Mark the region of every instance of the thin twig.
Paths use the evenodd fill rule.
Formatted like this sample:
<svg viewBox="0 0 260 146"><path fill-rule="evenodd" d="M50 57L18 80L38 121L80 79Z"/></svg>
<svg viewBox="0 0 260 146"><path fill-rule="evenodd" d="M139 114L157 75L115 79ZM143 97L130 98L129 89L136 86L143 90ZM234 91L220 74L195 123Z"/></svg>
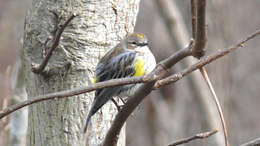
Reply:
<svg viewBox="0 0 260 146"><path fill-rule="evenodd" d="M226 146L230 145L229 144L228 141L228 137L226 124L223 113L220 103L213 87L206 71L205 67L201 67L203 68L200 68L200 71L208 86L213 96L213 98L217 107L220 117L222 125L222 127L224 131L225 142Z"/></svg>
<svg viewBox="0 0 260 146"><path fill-rule="evenodd" d="M49 60L52 55L53 52L59 44L59 43L61 36L61 35L65 29L72 19L76 17L77 15L78 14L73 14L63 23L65 24L62 24L58 30L58 32L57 32L55 37L53 41L53 43L49 49L47 48L49 47L45 46L44 50L47 50L48 52L46 56L43 60L41 64L40 65L34 64L32 64L32 70L31 68L32 72L33 72L37 74L41 74L44 70L46 66L47 65Z"/></svg>
<svg viewBox="0 0 260 146"><path fill-rule="evenodd" d="M217 128L216 130L214 130L210 132L206 132L197 134L193 136L179 140L173 143L168 145L169 146L175 146L179 145L184 144L197 139L201 139L208 138L208 137L213 135L217 133L218 132Z"/></svg>
<svg viewBox="0 0 260 146"><path fill-rule="evenodd" d="M223 49L224 50L219 50L211 55L205 57L199 60L198 62L182 71L178 73L172 75L168 77L157 81L154 87L156 89L161 87L162 86L167 85L171 83L175 82L182 78L188 74L210 63L219 58L224 56L233 51L241 47L244 47L244 43L245 43L255 37L260 34L260 29L257 30L257 31L251 34L243 40L238 43L235 45L229 48Z"/></svg>

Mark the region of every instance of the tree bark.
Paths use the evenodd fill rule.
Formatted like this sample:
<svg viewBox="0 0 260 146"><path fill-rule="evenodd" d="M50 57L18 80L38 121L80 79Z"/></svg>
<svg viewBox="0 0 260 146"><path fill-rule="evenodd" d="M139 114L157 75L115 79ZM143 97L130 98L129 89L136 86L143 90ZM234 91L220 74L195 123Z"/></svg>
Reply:
<svg viewBox="0 0 260 146"><path fill-rule="evenodd" d="M58 0L54 1L48 0L34 0L25 21L24 46L24 50L23 54L26 73L28 98L39 95L83 86L92 83L96 64L106 51L114 46L128 33L134 32L133 31L139 6L139 0L121 0L99 1L90 0L90 1L77 0L73 1L65 0ZM42 102L29 107L29 117L27 145L34 146L53 146L68 145L72 146L95 145L101 143L117 111L114 105L110 103L106 104L92 119L92 123L84 137L83 128L89 110L94 97L94 92L68 98ZM59 45L54 52L48 64L48 73L43 75L35 74L31 72L31 63L36 63L40 64L43 58L42 53L46 39L50 36L54 36L58 24L63 23L73 12L80 15L73 19L63 33ZM125 135L122 129L118 144L121 146L125 145Z"/></svg>

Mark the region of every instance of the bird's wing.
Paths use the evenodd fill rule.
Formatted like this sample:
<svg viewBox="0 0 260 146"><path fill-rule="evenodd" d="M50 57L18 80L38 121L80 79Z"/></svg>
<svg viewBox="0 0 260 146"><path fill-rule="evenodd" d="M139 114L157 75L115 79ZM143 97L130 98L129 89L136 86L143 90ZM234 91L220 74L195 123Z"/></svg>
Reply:
<svg viewBox="0 0 260 146"><path fill-rule="evenodd" d="M108 80L120 78L129 77L133 76L135 73L134 67L133 63L135 59L136 53L130 52L125 52L121 54L111 59L111 60L108 64L104 65L105 64L101 63L97 66L96 74L97 78L97 82L107 81ZM96 91L95 99L97 103L95 103L96 105L97 110L110 99L117 93L119 92L120 88L122 88L122 86L118 86L120 87L113 87L101 89Z"/></svg>
<svg viewBox="0 0 260 146"><path fill-rule="evenodd" d="M136 54L136 53L131 52L127 51L115 57L108 60L106 64L102 62L98 64L96 71L97 82L100 82L112 79L127 77L128 77L134 74L135 72L133 66L133 62L135 58Z"/></svg>
<svg viewBox="0 0 260 146"><path fill-rule="evenodd" d="M135 71L133 63L135 59L136 53L126 51L115 57L107 61L109 62L105 64L102 62L99 63L96 70L96 82L100 82L118 78L130 77L134 75ZM124 86L120 86L116 87L111 87L98 90L96 90L94 102L93 103L88 116L84 131L86 131L89 122L92 115L93 115L107 102L114 96L122 90Z"/></svg>

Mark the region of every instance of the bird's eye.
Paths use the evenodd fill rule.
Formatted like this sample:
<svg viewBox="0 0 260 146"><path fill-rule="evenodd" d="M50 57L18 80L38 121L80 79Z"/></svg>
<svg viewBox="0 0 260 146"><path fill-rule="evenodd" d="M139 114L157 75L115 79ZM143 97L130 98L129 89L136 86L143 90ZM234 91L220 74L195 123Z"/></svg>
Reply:
<svg viewBox="0 0 260 146"><path fill-rule="evenodd" d="M130 44L136 45L138 44L134 41L135 42L133 42Z"/></svg>

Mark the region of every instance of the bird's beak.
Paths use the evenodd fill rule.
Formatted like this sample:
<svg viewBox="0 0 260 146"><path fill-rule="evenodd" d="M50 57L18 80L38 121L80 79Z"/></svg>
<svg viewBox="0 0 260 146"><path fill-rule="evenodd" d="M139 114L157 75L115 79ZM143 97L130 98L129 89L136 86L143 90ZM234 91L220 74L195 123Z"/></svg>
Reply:
<svg viewBox="0 0 260 146"><path fill-rule="evenodd" d="M144 43L140 44L140 46L147 46L149 44L147 43Z"/></svg>

